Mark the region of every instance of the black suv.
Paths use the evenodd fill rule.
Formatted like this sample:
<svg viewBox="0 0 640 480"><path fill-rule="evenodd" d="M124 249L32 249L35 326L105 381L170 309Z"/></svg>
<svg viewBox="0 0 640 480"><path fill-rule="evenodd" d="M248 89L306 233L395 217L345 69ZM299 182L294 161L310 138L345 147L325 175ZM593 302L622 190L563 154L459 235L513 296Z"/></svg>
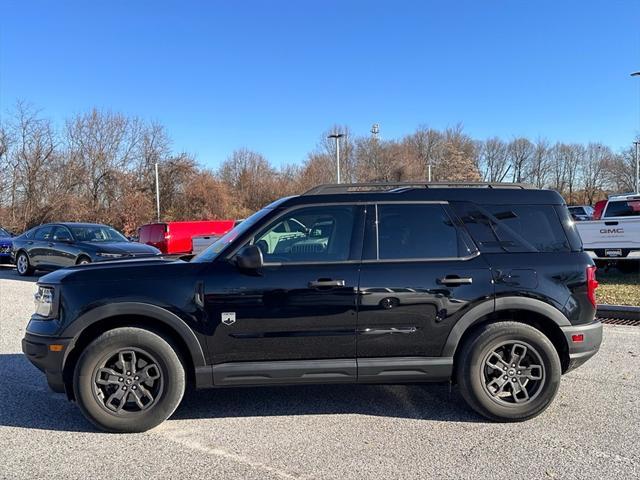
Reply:
<svg viewBox="0 0 640 480"><path fill-rule="evenodd" d="M50 386L76 401L87 418L101 429L112 431L145 431L169 417L179 405L187 382L202 387L320 383L392 383L438 381L455 381L469 405L483 416L500 421L526 420L539 414L550 404L558 389L561 374L579 366L599 350L603 326L595 320L595 267L582 246L567 207L558 193L511 184L361 184L320 186L300 196L284 198L257 212L190 261L128 260L66 268L40 278L35 309L23 341L23 353L46 374Z"/></svg>

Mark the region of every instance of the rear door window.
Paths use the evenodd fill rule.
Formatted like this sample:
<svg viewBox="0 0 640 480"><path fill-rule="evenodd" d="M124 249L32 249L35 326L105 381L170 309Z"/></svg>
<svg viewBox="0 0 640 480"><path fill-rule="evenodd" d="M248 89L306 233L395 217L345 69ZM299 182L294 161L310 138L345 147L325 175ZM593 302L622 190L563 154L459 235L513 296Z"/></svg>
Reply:
<svg viewBox="0 0 640 480"><path fill-rule="evenodd" d="M604 217L619 217L636 216L640 216L640 199L636 200L620 201L612 201L608 204Z"/></svg>
<svg viewBox="0 0 640 480"><path fill-rule="evenodd" d="M392 204L378 204L377 209L377 228L368 228L368 236L374 236L377 229L377 243L367 241L367 245L371 245L364 258L383 260L409 260L455 258L473 253L471 248L462 240L459 230L454 224L451 218L441 204L412 204L394 203Z"/></svg>

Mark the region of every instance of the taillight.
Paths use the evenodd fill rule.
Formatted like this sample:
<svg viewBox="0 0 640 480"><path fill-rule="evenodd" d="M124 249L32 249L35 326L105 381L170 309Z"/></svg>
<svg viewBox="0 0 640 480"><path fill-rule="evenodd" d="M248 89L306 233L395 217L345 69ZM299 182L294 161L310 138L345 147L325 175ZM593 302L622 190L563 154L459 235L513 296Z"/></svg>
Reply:
<svg viewBox="0 0 640 480"><path fill-rule="evenodd" d="M587 295L589 300L594 307L596 307L596 298L595 291L598 286L598 283L596 279L596 272L597 268L594 266L588 266L586 270L587 282Z"/></svg>

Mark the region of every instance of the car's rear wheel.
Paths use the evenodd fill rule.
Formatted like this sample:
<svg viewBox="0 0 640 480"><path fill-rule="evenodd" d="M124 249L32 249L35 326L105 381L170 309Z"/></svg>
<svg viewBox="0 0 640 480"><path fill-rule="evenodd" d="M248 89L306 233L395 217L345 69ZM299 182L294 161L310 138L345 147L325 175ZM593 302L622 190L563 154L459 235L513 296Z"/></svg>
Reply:
<svg viewBox="0 0 640 480"><path fill-rule="evenodd" d="M27 254L22 251L18 253L16 260L16 269L19 275L24 276L28 276L34 274L34 269L31 265Z"/></svg>
<svg viewBox="0 0 640 480"><path fill-rule="evenodd" d="M148 430L160 424L173 413L181 401L185 387L185 374L183 366L175 350L167 340L158 334L142 328L126 327L105 332L88 345L80 357L75 368L73 389L79 406L83 414L100 429L112 432L139 432Z"/></svg>
<svg viewBox="0 0 640 480"><path fill-rule="evenodd" d="M547 408L557 393L561 375L561 364L555 347L543 333L531 326L515 322L498 322L481 327L463 346L458 360L457 377L462 395L469 405L480 414L490 419L498 421L522 421L535 417Z"/></svg>
<svg viewBox="0 0 640 480"><path fill-rule="evenodd" d="M76 264L79 265L83 265L91 263L91 259L90 258L85 256L80 256L82 257L79 257Z"/></svg>

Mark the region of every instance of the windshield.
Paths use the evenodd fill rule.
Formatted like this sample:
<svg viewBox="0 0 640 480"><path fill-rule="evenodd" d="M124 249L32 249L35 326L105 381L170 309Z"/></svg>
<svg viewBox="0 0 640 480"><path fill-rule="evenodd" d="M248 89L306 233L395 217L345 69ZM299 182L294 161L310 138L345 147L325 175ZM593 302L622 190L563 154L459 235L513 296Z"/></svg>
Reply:
<svg viewBox="0 0 640 480"><path fill-rule="evenodd" d="M7 231L2 228L0 228L0 237L9 237L11 236Z"/></svg>
<svg viewBox="0 0 640 480"><path fill-rule="evenodd" d="M234 228L218 239L207 248L192 259L191 262L209 262L216 258L218 255L227 245L250 229L261 219L273 209L267 207L260 210L244 220Z"/></svg>
<svg viewBox="0 0 640 480"><path fill-rule="evenodd" d="M128 242L128 239L111 227L99 225L92 225L90 226L71 226L70 229L76 241L83 242Z"/></svg>

